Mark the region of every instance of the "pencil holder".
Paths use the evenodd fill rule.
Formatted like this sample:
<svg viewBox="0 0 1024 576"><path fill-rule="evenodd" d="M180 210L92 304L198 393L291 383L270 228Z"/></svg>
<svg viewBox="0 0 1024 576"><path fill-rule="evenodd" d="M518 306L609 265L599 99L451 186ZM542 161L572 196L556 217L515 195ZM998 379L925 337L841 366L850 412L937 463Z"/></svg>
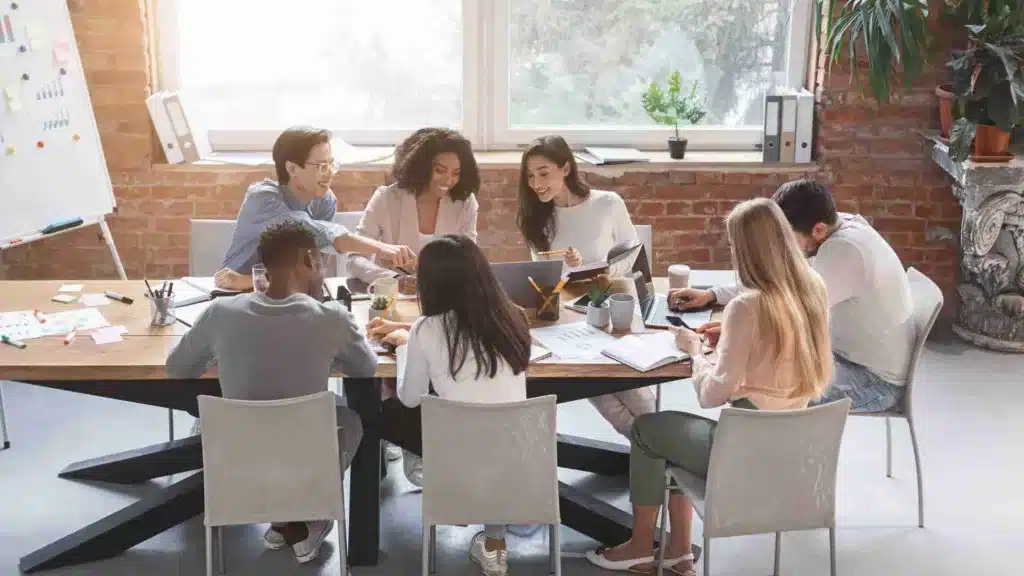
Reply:
<svg viewBox="0 0 1024 576"><path fill-rule="evenodd" d="M151 321L151 326L167 326L172 324L176 321L173 311L173 297L156 297L154 296L149 298Z"/></svg>
<svg viewBox="0 0 1024 576"><path fill-rule="evenodd" d="M536 314L537 321L557 321L559 318L560 304L560 292L554 292L555 286L543 286L537 295Z"/></svg>

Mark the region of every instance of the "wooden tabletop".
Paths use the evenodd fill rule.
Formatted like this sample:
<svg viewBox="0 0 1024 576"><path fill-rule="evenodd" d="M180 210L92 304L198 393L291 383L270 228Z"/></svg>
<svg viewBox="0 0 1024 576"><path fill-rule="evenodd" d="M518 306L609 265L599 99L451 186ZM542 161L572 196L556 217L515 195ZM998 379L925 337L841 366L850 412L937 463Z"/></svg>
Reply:
<svg viewBox="0 0 1024 576"><path fill-rule="evenodd" d="M140 280L64 280L60 281L0 281L0 312L37 309L44 314L84 307L80 304L59 304L50 300L64 284L84 284L83 295L111 290L135 299L131 306L114 300L98 309L112 326L122 325L127 329L122 342L98 345L86 333L78 335L70 344L64 345L61 335L27 340L25 350L0 344L0 380L30 381L55 380L156 380L167 378L164 365L168 353L178 342L188 327L180 323L165 327L151 327L145 284ZM575 378L598 377L649 379L685 378L690 376L690 363L676 363L643 374L608 358L566 361L551 357L529 365L528 374L531 378ZM396 319L411 322L420 315L417 300L405 300L396 305ZM382 378L396 378L395 358L382 354L376 376ZM586 315L562 308L557 324L585 321ZM352 311L358 322L366 323L369 305L368 301L355 301ZM655 289L663 294L667 288L667 279L659 278L655 280ZM632 333L649 332L636 317ZM211 369L203 377L216 378L216 369ZM537 327L552 323L535 323ZM570 289L567 295L578 292Z"/></svg>

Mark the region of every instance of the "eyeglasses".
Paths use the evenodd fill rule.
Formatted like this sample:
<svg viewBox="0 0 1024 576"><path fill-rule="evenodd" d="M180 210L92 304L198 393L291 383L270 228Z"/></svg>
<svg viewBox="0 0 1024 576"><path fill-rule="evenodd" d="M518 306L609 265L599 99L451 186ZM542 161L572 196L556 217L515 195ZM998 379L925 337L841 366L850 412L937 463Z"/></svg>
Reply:
<svg viewBox="0 0 1024 576"><path fill-rule="evenodd" d="M327 176L337 172L340 170L341 164L331 159L330 161L321 163L312 164L317 167L318 175L323 176ZM303 164L304 168L311 164L309 161Z"/></svg>

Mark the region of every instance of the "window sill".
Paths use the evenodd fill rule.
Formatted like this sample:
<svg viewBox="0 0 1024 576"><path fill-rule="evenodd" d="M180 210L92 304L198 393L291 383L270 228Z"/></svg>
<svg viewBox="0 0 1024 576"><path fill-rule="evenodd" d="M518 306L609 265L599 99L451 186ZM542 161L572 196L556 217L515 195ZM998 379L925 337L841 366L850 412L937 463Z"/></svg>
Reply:
<svg viewBox="0 0 1024 576"><path fill-rule="evenodd" d="M579 162L580 171L608 176L614 176L627 172L706 171L793 173L800 173L817 170L817 163L795 164L763 163L760 152L727 152L689 151L683 160L674 160L670 158L667 151L646 151L649 162L603 165L595 165ZM191 164L155 164L154 169L159 171L238 170L242 169L265 170L272 167L270 154L265 152L240 152L236 153L216 153L206 160ZM393 161L393 148L359 147L359 158L339 159L345 170L385 171L390 169ZM522 152L517 150L505 151L479 151L474 153L480 169L517 169L520 165Z"/></svg>

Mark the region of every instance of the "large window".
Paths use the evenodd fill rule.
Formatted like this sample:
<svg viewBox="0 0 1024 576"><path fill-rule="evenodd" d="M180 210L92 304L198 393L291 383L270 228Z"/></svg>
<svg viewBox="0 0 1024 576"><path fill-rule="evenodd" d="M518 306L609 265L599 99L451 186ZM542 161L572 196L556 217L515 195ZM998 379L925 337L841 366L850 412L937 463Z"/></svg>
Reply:
<svg viewBox="0 0 1024 576"><path fill-rule="evenodd" d="M161 87L181 90L195 123L210 130L214 149L267 149L278 131L291 124L306 123L329 127L355 145L393 145L412 129L429 124L460 128L480 148L511 148L542 134L560 132L577 145L594 144L665 148L669 129L652 124L641 107L641 94L652 79L662 83L671 71L680 70L686 87L696 80L709 110L702 126L685 129L692 149L750 150L761 140L764 90L778 84L800 87L806 71L810 0L290 0L156 0Z"/></svg>

